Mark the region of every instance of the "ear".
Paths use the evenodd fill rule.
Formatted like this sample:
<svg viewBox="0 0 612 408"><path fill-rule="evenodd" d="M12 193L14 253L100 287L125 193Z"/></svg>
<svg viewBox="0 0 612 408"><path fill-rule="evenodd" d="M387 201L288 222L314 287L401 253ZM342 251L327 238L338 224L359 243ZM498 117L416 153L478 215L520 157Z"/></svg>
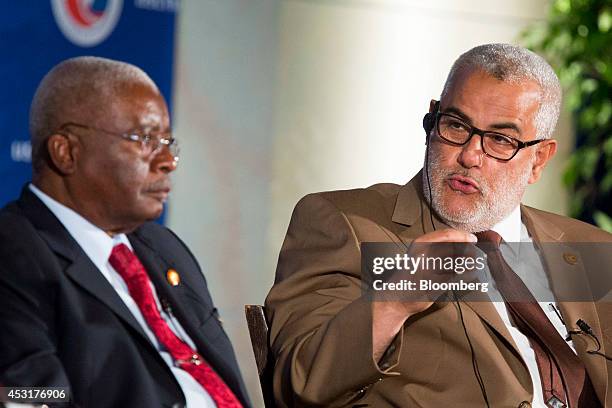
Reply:
<svg viewBox="0 0 612 408"><path fill-rule="evenodd" d="M437 108L437 104L440 103L436 100L432 99L430 102L430 104L429 113L433 113Z"/></svg>
<svg viewBox="0 0 612 408"><path fill-rule="evenodd" d="M554 156L557 150L557 141L553 139L548 139L541 143L536 146L535 159L532 167L532 171L528 183L532 184L538 181L544 168L549 160Z"/></svg>
<svg viewBox="0 0 612 408"><path fill-rule="evenodd" d="M425 144L428 145L430 136L432 131L435 124L435 115L439 107L439 102L432 99L430 102L430 106L429 111L423 118L423 127L425 131L426 135L426 140Z"/></svg>
<svg viewBox="0 0 612 408"><path fill-rule="evenodd" d="M78 155L78 147L76 143L70 139L69 135L59 134L54 134L48 138L46 144L48 154L51 162L58 172L64 175L70 175L74 173L76 169L76 158Z"/></svg>

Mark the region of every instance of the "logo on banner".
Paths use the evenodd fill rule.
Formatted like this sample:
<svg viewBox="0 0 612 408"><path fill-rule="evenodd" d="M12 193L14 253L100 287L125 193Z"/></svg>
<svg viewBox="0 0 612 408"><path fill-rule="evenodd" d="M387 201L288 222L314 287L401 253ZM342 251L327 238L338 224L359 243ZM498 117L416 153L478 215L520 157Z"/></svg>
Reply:
<svg viewBox="0 0 612 408"><path fill-rule="evenodd" d="M112 32L116 26L122 11L123 4L123 0L51 0L52 9L56 21L61 31L70 41L79 46L86 47L91 47L97 45L105 40Z"/></svg>

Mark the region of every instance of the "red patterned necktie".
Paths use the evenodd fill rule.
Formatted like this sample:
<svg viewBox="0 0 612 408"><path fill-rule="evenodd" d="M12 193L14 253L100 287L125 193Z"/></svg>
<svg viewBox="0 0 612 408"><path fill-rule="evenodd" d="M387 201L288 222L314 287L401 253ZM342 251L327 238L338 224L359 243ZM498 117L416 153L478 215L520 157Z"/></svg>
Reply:
<svg viewBox="0 0 612 408"><path fill-rule="evenodd" d="M504 299L509 313L517 327L529 340L530 344L533 348L541 379L541 384L546 404L551 408L565 407L568 400L570 407L587 408L601 407L585 369L583 363L559 334L527 287L504 259L500 249L501 236L495 232L490 230L476 233L479 242L478 246L487 254L487 260L491 274L501 295Z"/></svg>
<svg viewBox="0 0 612 408"><path fill-rule="evenodd" d="M199 354L175 335L166 322L161 316L154 298L149 279L144 267L132 251L124 244L118 244L113 249L109 258L109 262L122 277L126 283L131 296L137 304L148 325L162 345L168 350L177 365L192 376L208 393L219 408L242 408L241 404L230 389L219 376Z"/></svg>

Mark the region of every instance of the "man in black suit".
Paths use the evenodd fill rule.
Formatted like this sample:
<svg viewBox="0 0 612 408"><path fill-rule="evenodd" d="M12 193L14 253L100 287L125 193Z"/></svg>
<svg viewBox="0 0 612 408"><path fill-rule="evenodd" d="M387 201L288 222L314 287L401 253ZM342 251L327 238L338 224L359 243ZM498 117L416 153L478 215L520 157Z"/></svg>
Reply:
<svg viewBox="0 0 612 408"><path fill-rule="evenodd" d="M199 266L188 248L170 230L151 222L161 214L170 188L169 174L176 169L178 157L177 141L171 136L167 106L155 84L142 70L130 64L94 57L80 57L61 62L45 76L35 94L30 113L30 130L32 141L33 182L25 186L19 199L0 210L0 386L69 387L72 405L86 407L238 407L250 405L230 341L221 326Z"/></svg>

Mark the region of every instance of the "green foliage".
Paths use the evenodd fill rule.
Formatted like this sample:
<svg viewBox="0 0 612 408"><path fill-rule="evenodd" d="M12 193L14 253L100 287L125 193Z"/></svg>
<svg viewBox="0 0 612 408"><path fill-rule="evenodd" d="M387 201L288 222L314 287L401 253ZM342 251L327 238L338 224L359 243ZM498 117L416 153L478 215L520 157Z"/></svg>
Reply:
<svg viewBox="0 0 612 408"><path fill-rule="evenodd" d="M533 25L523 34L522 38L527 46L545 57L556 70L564 88L565 104L575 117L577 148L568 161L563 180L572 193L570 208L572 216L596 223L602 228L612 230L612 103L611 99L612 93L612 0L553 0L547 20Z"/></svg>
<svg viewBox="0 0 612 408"><path fill-rule="evenodd" d="M598 225L603 229L609 232L612 232L612 218L606 214L600 211L596 211L594 215L595 220Z"/></svg>

